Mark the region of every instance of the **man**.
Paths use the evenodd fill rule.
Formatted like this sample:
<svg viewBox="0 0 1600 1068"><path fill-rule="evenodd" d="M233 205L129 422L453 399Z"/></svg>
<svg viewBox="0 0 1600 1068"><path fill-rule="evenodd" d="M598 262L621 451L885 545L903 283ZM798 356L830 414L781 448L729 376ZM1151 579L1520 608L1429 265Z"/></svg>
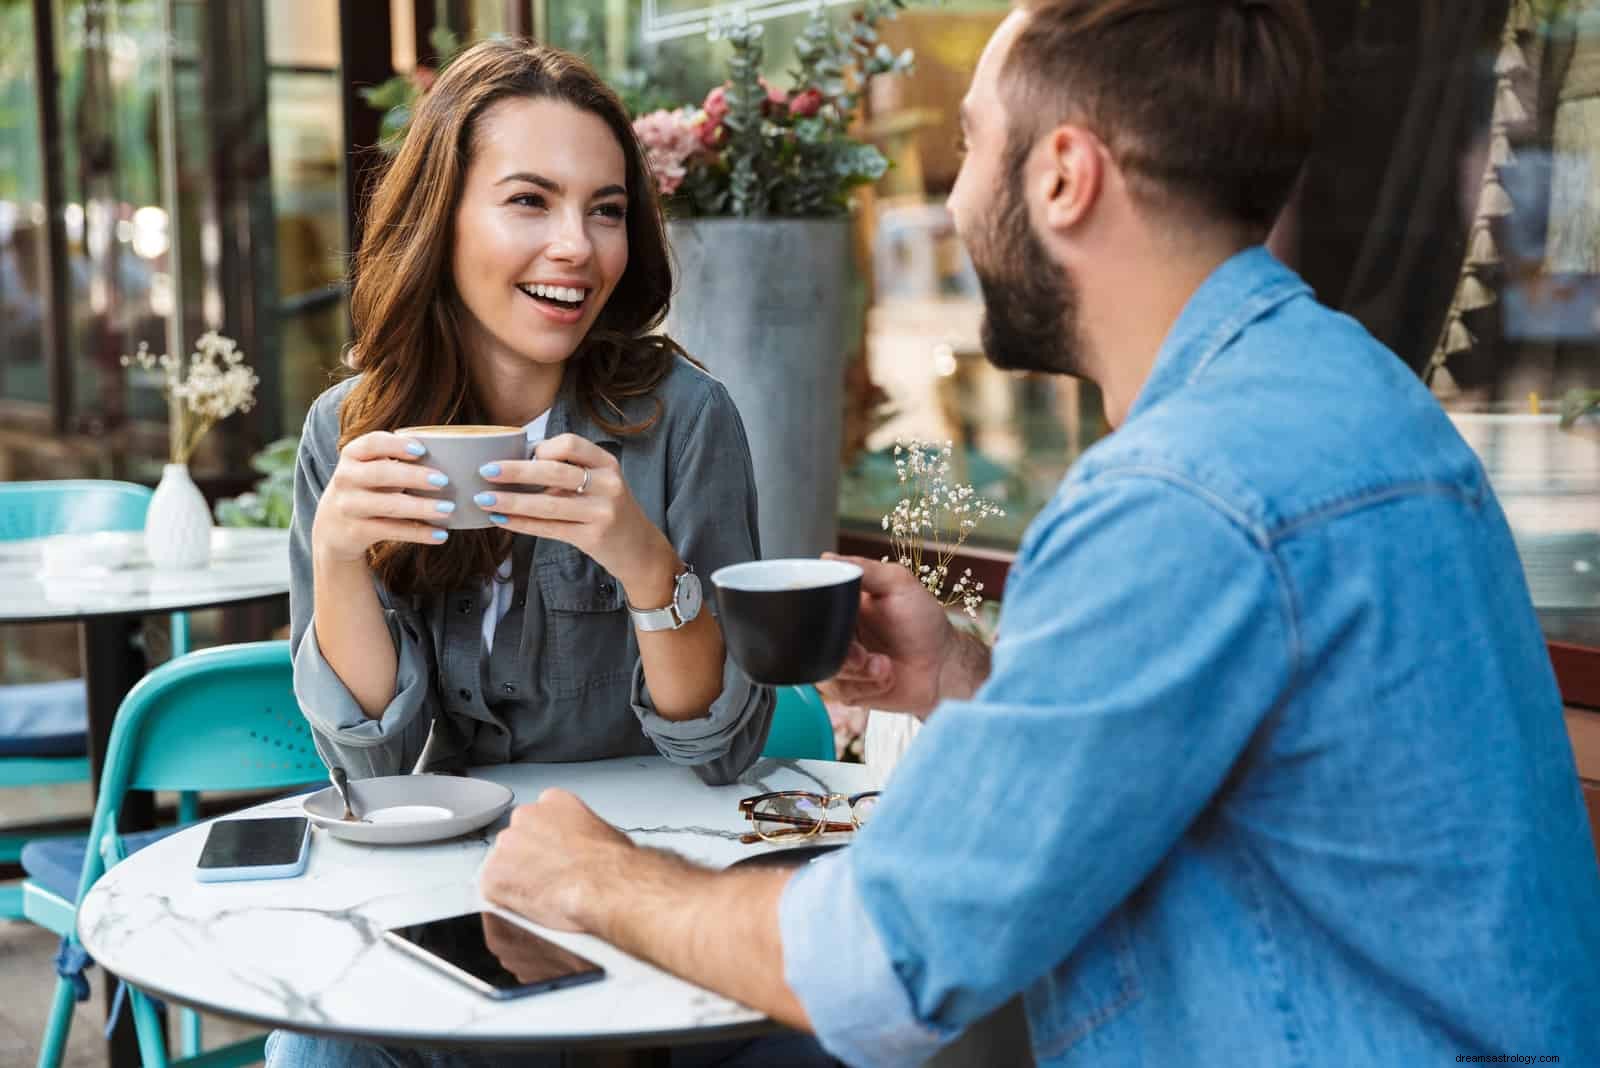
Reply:
<svg viewBox="0 0 1600 1068"><path fill-rule="evenodd" d="M1302 282L1259 247L1309 151L1318 86L1315 46L1302 0L1037 0L1007 18L983 53L962 111L970 151L949 202L984 285L987 352L996 365L1082 375L1100 386L1115 434L1086 453L1027 532L1008 583L998 643L991 652L957 633L911 576L867 561L857 647L830 691L841 699L931 716L855 845L792 874L708 871L629 843L570 795L553 790L516 812L482 873L486 896L545 925L586 930L817 1036L849 1064L911 1065L1021 991L1039 1064L1223 1065L1447 1064L1459 1056L1521 1054L1600 1064L1600 882L1551 670L1508 530L1479 464L1418 380L1355 323L1318 305Z"/></svg>

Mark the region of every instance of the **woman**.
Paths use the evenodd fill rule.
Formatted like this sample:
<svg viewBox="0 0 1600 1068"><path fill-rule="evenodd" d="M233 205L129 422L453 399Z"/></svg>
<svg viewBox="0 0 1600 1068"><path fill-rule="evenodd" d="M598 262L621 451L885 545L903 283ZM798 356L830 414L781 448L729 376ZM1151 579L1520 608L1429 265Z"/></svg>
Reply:
<svg viewBox="0 0 1600 1068"><path fill-rule="evenodd" d="M653 330L664 317L672 280L654 185L620 102L581 62L556 50L487 41L458 56L419 105L403 146L370 201L355 270L351 364L362 373L320 396L307 418L297 469L292 606L296 689L326 759L359 777L410 771L424 753L431 768L526 760L565 761L659 752L717 783L730 781L754 760L764 742L773 698L726 661L716 620L706 611L678 629L639 631L629 610L661 609L716 566L757 557L755 493L743 427L726 391ZM421 444L393 433L397 427L451 423L527 425L535 459L504 464L490 482L550 487L545 493L499 492L484 507L497 529L445 531L436 501L409 493L439 480Z"/></svg>
<svg viewBox="0 0 1600 1068"><path fill-rule="evenodd" d="M343 765L355 778L429 768L526 760L565 761L659 752L715 783L728 783L756 759L768 733L773 697L726 660L718 625L708 610L675 628L640 630L632 613L686 604L677 591L723 564L757 558L756 497L745 432L727 392L654 330L665 316L672 280L655 188L621 103L580 60L553 49L487 41L460 54L419 105L401 149L368 206L351 304L356 336L348 360L361 374L324 393L311 407L300 446L292 543L292 626L296 691L326 761ZM535 459L503 463L491 482L548 487L544 493L497 492L483 502L494 529L446 531L437 501L408 493L439 485L423 446L392 431L400 426L450 424L526 425ZM490 1064L496 1057L383 1049L278 1032L269 1041L269 1064ZM809 1038L791 1034L740 1048L702 1046L676 1055L681 1064L721 1064L728 1055L806 1064L821 1053Z"/></svg>

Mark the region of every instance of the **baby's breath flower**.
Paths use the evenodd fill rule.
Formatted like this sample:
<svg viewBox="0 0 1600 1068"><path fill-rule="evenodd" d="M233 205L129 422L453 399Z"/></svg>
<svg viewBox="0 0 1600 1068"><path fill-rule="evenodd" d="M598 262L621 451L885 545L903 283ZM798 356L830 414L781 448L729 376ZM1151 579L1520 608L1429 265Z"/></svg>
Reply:
<svg viewBox="0 0 1600 1068"><path fill-rule="evenodd" d="M254 391L259 382L234 340L213 330L199 336L185 372L183 359L167 354L153 357L146 342L140 342L135 354L121 356L121 366L151 370L158 366L164 371L163 391L168 398L169 414L170 458L172 463L187 463L199 441L217 421L239 411L248 411L254 405Z"/></svg>
<svg viewBox="0 0 1600 1068"><path fill-rule="evenodd" d="M974 619L982 603L982 584L973 582L969 568L945 591L951 559L981 520L1006 514L998 505L978 496L972 486L950 484L953 441L935 444L903 439L895 441L893 452L897 481L909 491L883 518L882 528L890 532L895 558L947 607L958 607ZM928 541L940 545L932 562L923 560Z"/></svg>

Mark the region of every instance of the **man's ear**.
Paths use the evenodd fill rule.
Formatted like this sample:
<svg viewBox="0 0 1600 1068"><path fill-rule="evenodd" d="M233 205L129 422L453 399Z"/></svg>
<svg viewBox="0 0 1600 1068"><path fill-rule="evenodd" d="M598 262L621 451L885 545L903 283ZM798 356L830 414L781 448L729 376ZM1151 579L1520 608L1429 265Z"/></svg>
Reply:
<svg viewBox="0 0 1600 1068"><path fill-rule="evenodd" d="M1046 228L1058 231L1071 229L1086 217L1098 199L1104 175L1104 161L1098 138L1081 126L1063 125L1051 132L1040 151L1043 159L1035 186L1042 195L1041 221Z"/></svg>

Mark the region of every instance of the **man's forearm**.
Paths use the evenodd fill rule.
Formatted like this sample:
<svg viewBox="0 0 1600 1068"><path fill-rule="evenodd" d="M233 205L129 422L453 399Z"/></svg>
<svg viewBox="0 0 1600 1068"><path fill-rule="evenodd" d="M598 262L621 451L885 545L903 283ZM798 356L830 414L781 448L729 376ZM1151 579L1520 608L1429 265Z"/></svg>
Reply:
<svg viewBox="0 0 1600 1068"><path fill-rule="evenodd" d="M791 1027L810 1030L805 1010L784 979L778 903L791 873L784 871L719 872L694 865L672 854L640 847L620 847L600 858L586 874L581 919L587 931L686 980L736 1000Z"/></svg>

